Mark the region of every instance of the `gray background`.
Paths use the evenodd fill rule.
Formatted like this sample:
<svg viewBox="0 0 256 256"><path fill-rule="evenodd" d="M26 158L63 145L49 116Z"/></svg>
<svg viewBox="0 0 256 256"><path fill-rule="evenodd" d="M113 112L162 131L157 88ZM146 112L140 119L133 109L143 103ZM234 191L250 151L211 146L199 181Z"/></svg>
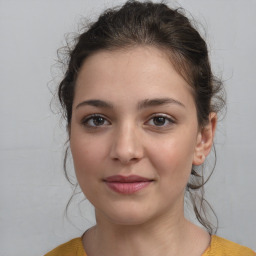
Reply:
<svg viewBox="0 0 256 256"><path fill-rule="evenodd" d="M87 228L94 223L93 210L86 201L81 202L81 196L74 200L69 209L69 220L64 215L65 207L72 192L71 187L65 180L62 168L63 147L66 137L65 130L59 116L52 113L50 109L50 102L52 98L50 91L55 89L59 77L55 68L56 50L64 44L64 33L77 31L77 24L83 15L93 19L102 9L124 1L84 0L21 0L0 0L0 51L1 55L0 68L1 77L0 110L1 121L0 130L0 168L1 172L0 187L0 256L28 255L42 255L57 245L81 234ZM256 62L256 35L255 31L256 19L256 0L182 0L169 2L174 6L182 5L206 28L206 37L209 44L212 63L215 73L222 75L225 81L228 98L228 113L219 126L216 139L218 162L215 172L207 187L207 197L213 206L219 218L220 225L218 234L234 241L256 249L255 187L256 173L255 169L256 151L256 88L255 84Z"/></svg>

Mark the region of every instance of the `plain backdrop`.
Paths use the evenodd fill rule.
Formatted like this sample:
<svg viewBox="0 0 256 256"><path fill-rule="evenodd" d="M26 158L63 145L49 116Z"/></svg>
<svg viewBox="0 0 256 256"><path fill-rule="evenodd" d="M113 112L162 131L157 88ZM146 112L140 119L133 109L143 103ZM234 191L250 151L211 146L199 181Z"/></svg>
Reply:
<svg viewBox="0 0 256 256"><path fill-rule="evenodd" d="M65 208L73 189L65 179L62 164L66 131L54 104L50 107L53 92L62 73L56 69L57 49L65 44L64 35L68 32L75 32L82 17L93 19L104 9L125 1L83 0L0 0L0 118L0 171L0 256L29 256L42 255L59 244L80 235L94 223L93 210L80 194L74 199L68 210L68 219L65 215ZM179 1L169 1L170 6L182 6L198 20L205 29L204 33L209 46L213 70L224 79L228 97L227 115L218 127L216 143L218 161L213 175L207 187L207 197L219 217L219 228L218 235L250 247L256 250L256 217L255 183L256 177L256 78L256 35L255 31L256 21L256 0L181 0Z"/></svg>

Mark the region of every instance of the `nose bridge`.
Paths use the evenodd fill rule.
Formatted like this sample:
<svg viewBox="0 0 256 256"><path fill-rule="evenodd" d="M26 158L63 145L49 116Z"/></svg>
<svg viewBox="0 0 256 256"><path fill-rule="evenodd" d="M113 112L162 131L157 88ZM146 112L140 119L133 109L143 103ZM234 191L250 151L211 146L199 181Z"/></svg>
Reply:
<svg viewBox="0 0 256 256"><path fill-rule="evenodd" d="M141 158L143 154L143 145L142 147L141 141L139 137L139 129L135 123L130 120L127 120L117 126L114 133L112 146L111 151L111 156L113 159L118 160L123 163L128 163L132 160L137 160Z"/></svg>

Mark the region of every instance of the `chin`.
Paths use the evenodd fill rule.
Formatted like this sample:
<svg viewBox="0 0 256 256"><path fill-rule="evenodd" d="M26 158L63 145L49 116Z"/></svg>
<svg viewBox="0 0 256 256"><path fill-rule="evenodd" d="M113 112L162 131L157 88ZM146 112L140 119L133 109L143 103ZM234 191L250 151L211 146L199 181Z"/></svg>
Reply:
<svg viewBox="0 0 256 256"><path fill-rule="evenodd" d="M114 224L119 225L127 225L131 226L136 225L141 225L145 223L150 220L152 216L148 216L149 211L147 209L146 211L141 209L135 209L131 207L126 206L118 209L112 208L111 211L105 212L98 212L100 211L95 210L96 213L96 217L100 218L104 217L101 215L103 214L108 221Z"/></svg>

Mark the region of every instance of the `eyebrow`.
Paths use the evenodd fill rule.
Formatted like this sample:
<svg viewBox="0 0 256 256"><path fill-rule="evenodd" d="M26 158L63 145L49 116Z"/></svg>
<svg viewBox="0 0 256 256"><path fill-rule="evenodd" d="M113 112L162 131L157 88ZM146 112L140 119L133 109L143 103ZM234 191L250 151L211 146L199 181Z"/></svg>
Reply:
<svg viewBox="0 0 256 256"><path fill-rule="evenodd" d="M158 106L169 104L176 104L180 106L185 107L185 105L179 101L176 100L172 98L155 98L153 99L146 99L138 103L138 109L141 109L149 107Z"/></svg>
<svg viewBox="0 0 256 256"><path fill-rule="evenodd" d="M86 105L102 108L113 108L113 104L112 104L109 102L101 100L95 99L91 99L93 100L87 100L80 103L76 106L76 109L82 106L86 106Z"/></svg>
<svg viewBox="0 0 256 256"><path fill-rule="evenodd" d="M176 100L171 98L155 98L151 99L146 99L142 101L139 102L137 107L139 110L150 107L166 105L167 104L176 104L180 106L185 107L185 105L179 101ZM76 109L82 106L87 106L85 105L101 108L107 108L112 109L114 108L113 104L107 101L105 101L97 99L90 99L92 100L87 100L80 103L76 106Z"/></svg>

